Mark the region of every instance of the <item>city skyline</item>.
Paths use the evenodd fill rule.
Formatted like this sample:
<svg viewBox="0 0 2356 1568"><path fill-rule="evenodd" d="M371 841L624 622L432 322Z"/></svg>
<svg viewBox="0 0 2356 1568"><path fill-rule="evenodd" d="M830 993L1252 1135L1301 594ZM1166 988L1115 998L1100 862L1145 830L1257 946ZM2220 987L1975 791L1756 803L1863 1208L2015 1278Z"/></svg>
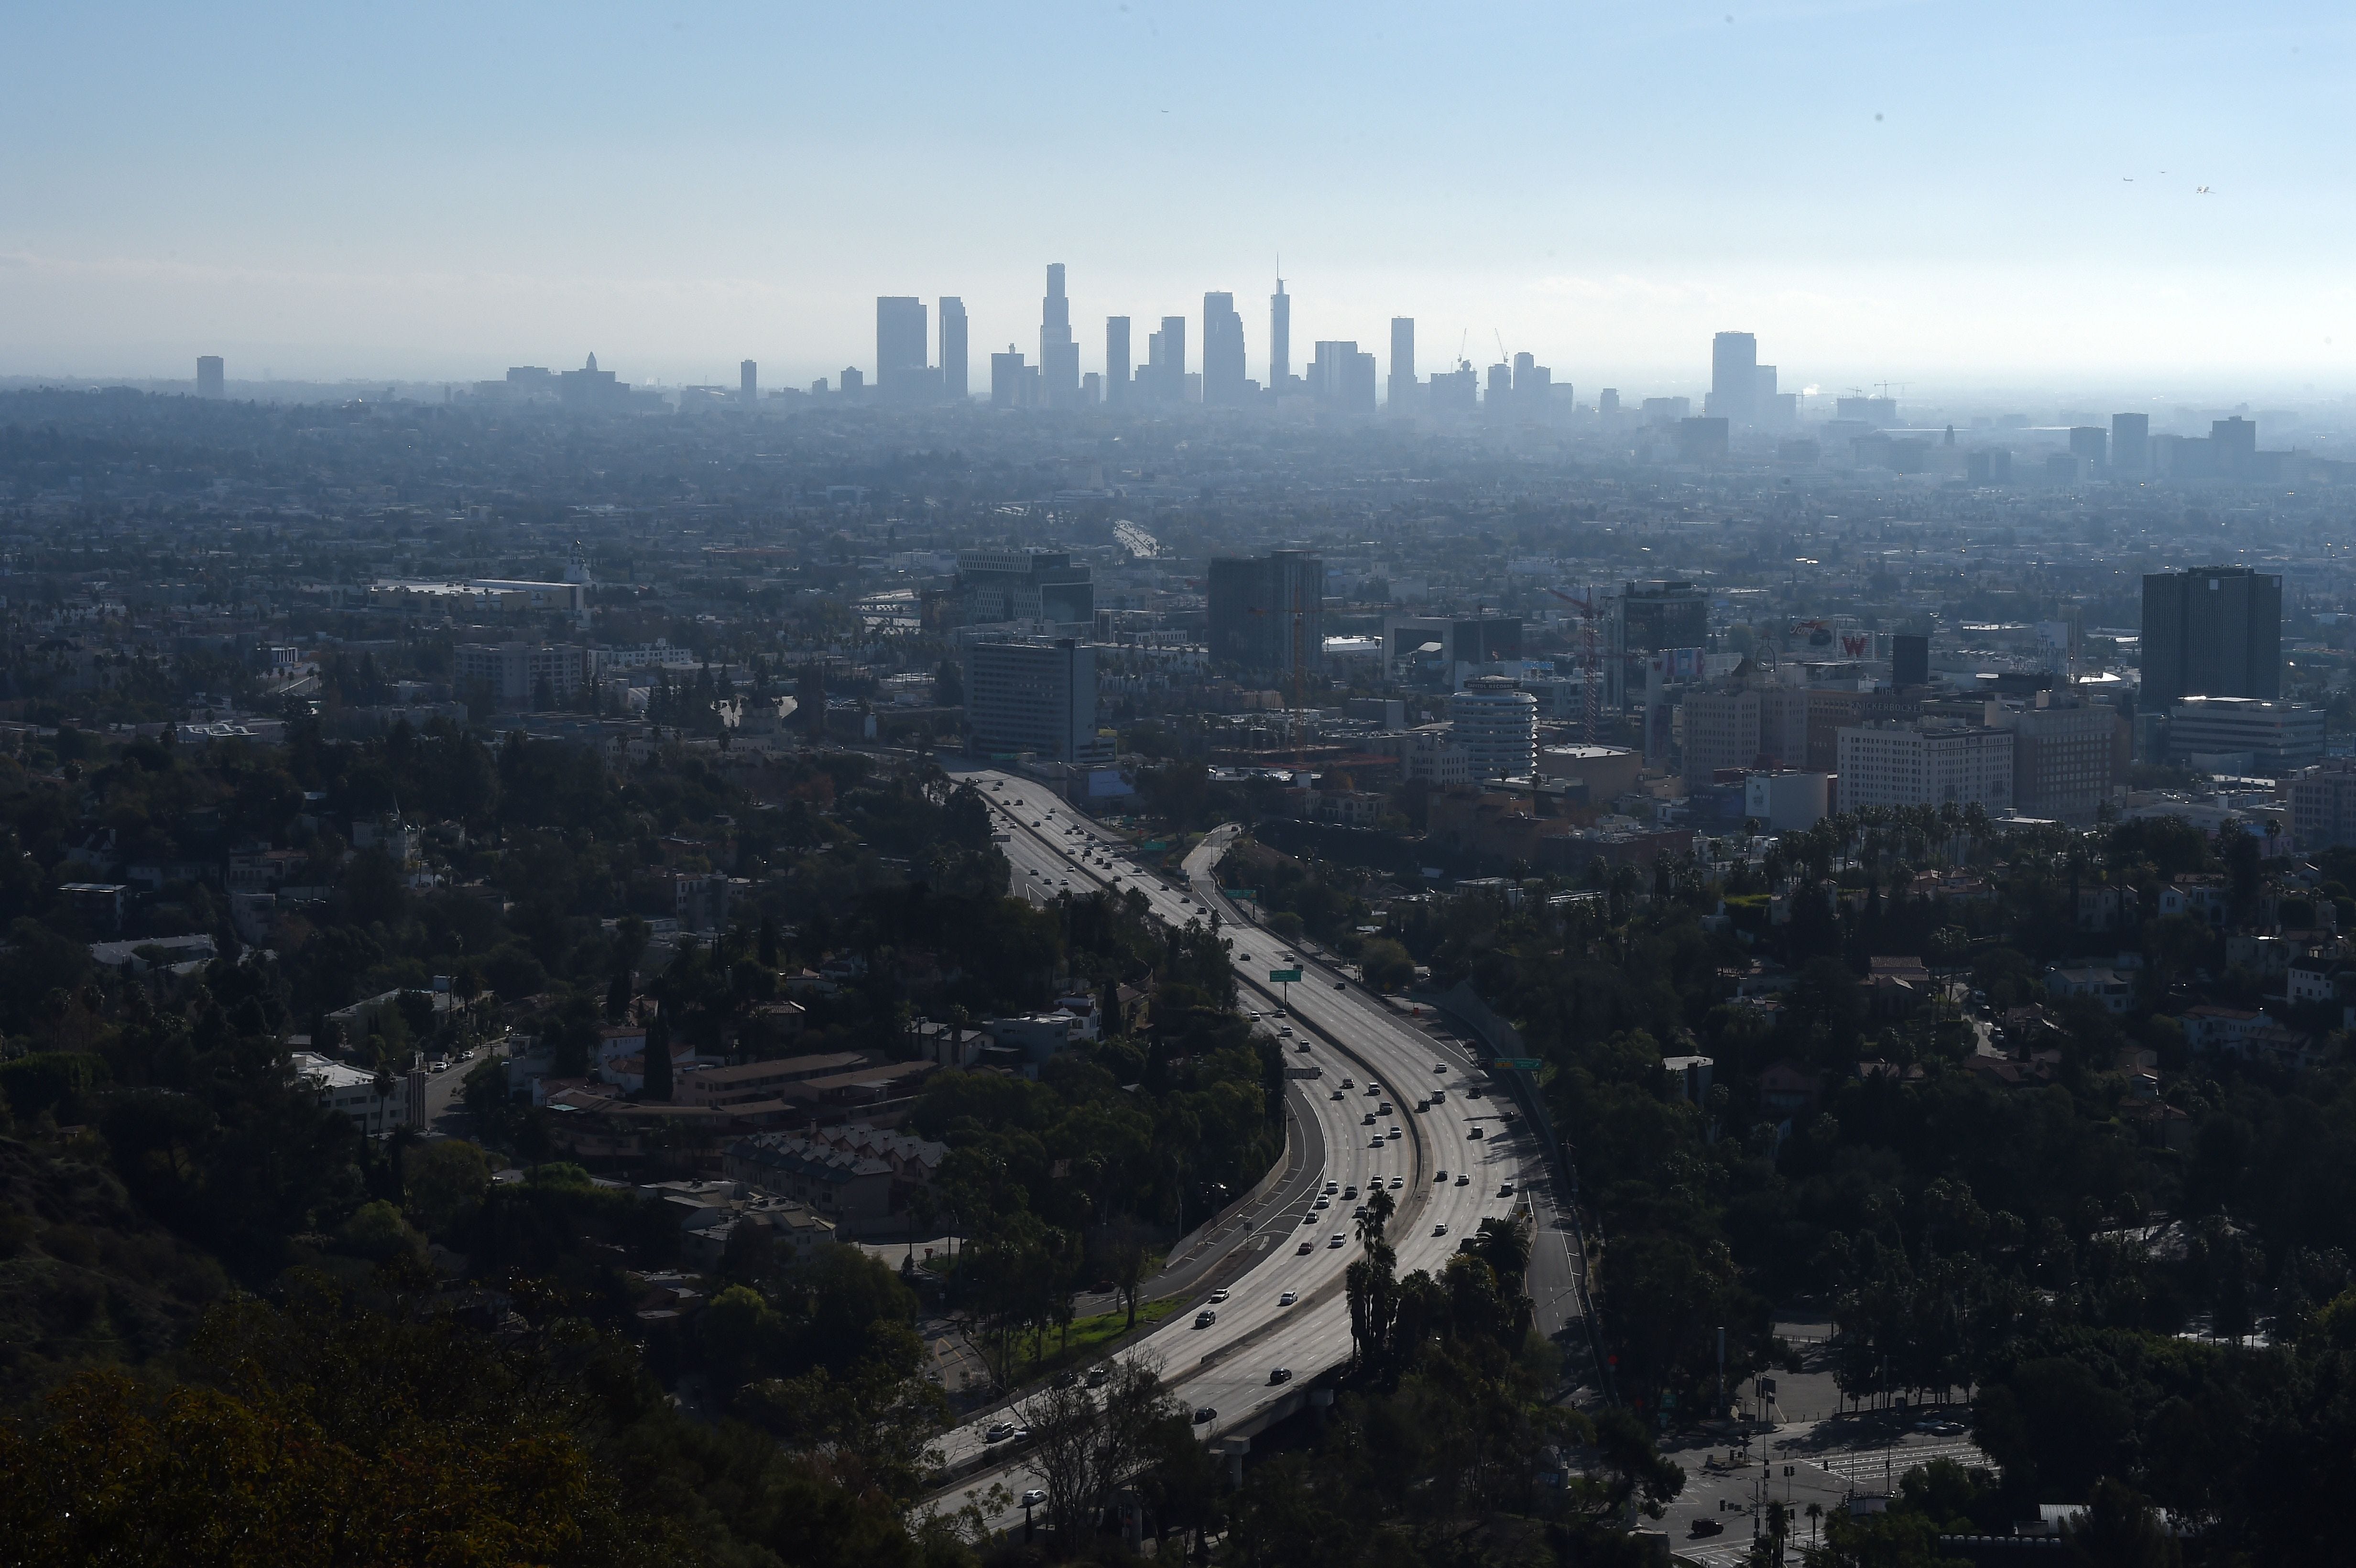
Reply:
<svg viewBox="0 0 2356 1568"><path fill-rule="evenodd" d="M278 19L233 7L198 27L159 8L134 28L68 14L27 19L0 120L27 152L0 178L0 271L12 298L0 375L176 376L199 352L285 377L474 379L513 363L575 363L588 348L666 383L722 381L748 355L790 383L862 361L863 302L883 292L967 299L976 344L1034 341L1037 256L1068 263L1078 322L1186 311L1208 290L1258 301L1282 250L1298 300L1295 341L1379 341L1390 316L1417 317L1428 362L1498 336L1581 381L1699 392L1683 345L1732 322L1779 343L1787 386L1922 382L2158 389L2180 396L2337 394L2356 382L2329 119L2351 52L2349 24L2314 6L2269 5L2225 18L2186 5L2051 15L1997 5L1964 21L1923 6L1779 5L1738 13L1686 5L1604 19L1523 8L1442 20L1399 9L1267 16L1219 5L1170 27L1147 7L1076 11L1034 27L726 12L701 17L511 11L495 16ZM1371 104L1472 82L1483 112L1368 121ZM990 84L1033 72L1122 85L1009 106ZM928 90L880 116L862 94L883 53ZM1245 308L1252 375L1265 375L1264 322ZM100 97L119 109L99 127L82 109Z"/></svg>

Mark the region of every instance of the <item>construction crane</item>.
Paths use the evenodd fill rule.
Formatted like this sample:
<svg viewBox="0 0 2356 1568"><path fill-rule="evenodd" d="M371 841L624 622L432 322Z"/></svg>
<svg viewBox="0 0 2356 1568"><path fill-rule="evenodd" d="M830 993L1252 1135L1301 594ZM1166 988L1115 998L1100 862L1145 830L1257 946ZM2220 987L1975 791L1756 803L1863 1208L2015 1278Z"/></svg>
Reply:
<svg viewBox="0 0 2356 1568"><path fill-rule="evenodd" d="M1601 707L1600 667L1597 623L1601 612L1591 589L1575 594L1550 585L1546 592L1580 612L1581 621L1580 666L1582 670L1583 741L1590 746L1597 743Z"/></svg>

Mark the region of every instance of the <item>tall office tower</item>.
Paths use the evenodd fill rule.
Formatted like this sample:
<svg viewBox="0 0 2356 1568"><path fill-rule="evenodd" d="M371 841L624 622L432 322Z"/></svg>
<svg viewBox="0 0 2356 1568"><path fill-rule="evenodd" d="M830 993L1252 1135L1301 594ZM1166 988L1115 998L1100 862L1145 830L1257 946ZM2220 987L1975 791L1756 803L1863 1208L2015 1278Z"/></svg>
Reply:
<svg viewBox="0 0 2356 1568"><path fill-rule="evenodd" d="M1891 640L1892 685L1901 688L1928 685L1929 681L1929 638L1922 635L1896 634Z"/></svg>
<svg viewBox="0 0 2356 1568"><path fill-rule="evenodd" d="M1320 402L1348 412L1371 414L1375 411L1376 383L1374 356L1359 351L1355 341L1321 340L1316 343L1308 379L1311 394Z"/></svg>
<svg viewBox="0 0 2356 1568"><path fill-rule="evenodd" d="M2099 426L2077 426L2069 431L2069 449L2071 455L2091 469L2099 468L2105 463L2107 452L2107 432Z"/></svg>
<svg viewBox="0 0 2356 1568"><path fill-rule="evenodd" d="M2210 439L2215 468L2221 475L2249 476L2255 469L2257 428L2254 422L2240 416L2212 421Z"/></svg>
<svg viewBox="0 0 2356 1568"><path fill-rule="evenodd" d="M197 359L197 395L201 398L219 399L225 396L225 379L224 360L219 356L202 356Z"/></svg>
<svg viewBox="0 0 2356 1568"><path fill-rule="evenodd" d="M1282 395L1290 378L1290 297L1285 292L1283 279L1279 276L1276 290L1270 300L1271 321L1269 373L1269 385L1272 396Z"/></svg>
<svg viewBox="0 0 2356 1568"><path fill-rule="evenodd" d="M1598 414L1607 418L1616 416L1620 411L1620 395L1616 389L1606 388L1600 391L1597 407Z"/></svg>
<svg viewBox="0 0 2356 1568"><path fill-rule="evenodd" d="M965 653L965 686L968 725L974 750L985 753L1035 752L1045 759L1068 763L1104 759L1110 746L1097 734L1094 648L1074 638L1048 641L973 643Z"/></svg>
<svg viewBox="0 0 2356 1568"><path fill-rule="evenodd" d="M1706 400L1705 414L1747 422L1754 418L1758 371L1756 338L1751 333L1722 332L1716 335L1713 345L1712 389Z"/></svg>
<svg viewBox="0 0 2356 1568"><path fill-rule="evenodd" d="M921 299L911 296L879 296L876 302L876 364L874 383L878 398L887 401L906 402L918 400L927 383L927 315Z"/></svg>
<svg viewBox="0 0 2356 1568"><path fill-rule="evenodd" d="M1485 412L1494 415L1505 414L1511 404L1512 373L1510 365L1501 362L1489 367L1486 376Z"/></svg>
<svg viewBox="0 0 2356 1568"><path fill-rule="evenodd" d="M1241 316L1235 309L1231 293L1205 293L1203 308L1202 400L1205 406L1239 406L1246 400L1247 389L1245 336Z"/></svg>
<svg viewBox="0 0 2356 1568"><path fill-rule="evenodd" d="M1016 408L1028 406L1026 368L1023 357L1011 343L1007 351L991 355L991 407L996 408ZM1035 377L1035 368L1031 368L1031 375Z"/></svg>
<svg viewBox="0 0 2356 1568"><path fill-rule="evenodd" d="M1413 401L1418 386L1415 350L1415 323L1411 317L1393 317L1390 324L1390 357L1387 398L1389 408L1396 412L1406 412Z"/></svg>
<svg viewBox="0 0 2356 1568"><path fill-rule="evenodd" d="M1151 400L1175 403L1185 400L1187 373L1186 325L1183 316L1162 317L1161 329L1149 336L1149 358L1151 387L1144 394Z"/></svg>
<svg viewBox="0 0 2356 1568"><path fill-rule="evenodd" d="M2190 696L2275 699L2280 698L2282 578L2240 567L2213 567L2145 575L2143 596L2141 710L2156 712Z"/></svg>
<svg viewBox="0 0 2356 1568"><path fill-rule="evenodd" d="M1133 384L1130 317L1122 315L1107 317L1104 378L1105 401L1110 405L1130 400Z"/></svg>
<svg viewBox="0 0 2356 1568"><path fill-rule="evenodd" d="M748 406L757 403L758 394L757 362L749 358L740 362L740 400Z"/></svg>
<svg viewBox="0 0 2356 1568"><path fill-rule="evenodd" d="M1533 354L1522 352L1515 355L1513 361L1513 386L1514 402L1524 418L1542 418L1548 412L1552 395L1550 368L1536 364Z"/></svg>
<svg viewBox="0 0 2356 1568"><path fill-rule="evenodd" d="M2115 473L2125 475L2142 475L2149 470L2149 416L2142 413L2119 413L2113 416L2111 432L2111 464Z"/></svg>
<svg viewBox="0 0 2356 1568"><path fill-rule="evenodd" d="M1474 780L1531 776L1536 771L1537 699L1520 688L1509 676L1475 677L1448 700L1451 742L1468 754Z"/></svg>
<svg viewBox="0 0 2356 1568"><path fill-rule="evenodd" d="M1016 621L1087 626L1094 618L1092 571L1087 563L1073 564L1067 552L1026 549L983 549L958 551L957 558L957 591L964 624L978 624Z"/></svg>
<svg viewBox="0 0 2356 1568"><path fill-rule="evenodd" d="M1322 667L1324 568L1320 556L1295 549L1279 549L1257 558L1214 558L1209 564L1207 586L1208 652L1214 664L1248 672L1288 678L1295 672L1314 676Z"/></svg>
<svg viewBox="0 0 2356 1568"><path fill-rule="evenodd" d="M1039 365L1043 399L1047 407L1067 407L1076 405L1078 389L1078 350L1069 325L1068 302L1066 296L1066 269L1063 263L1051 263L1047 269L1047 291L1043 304Z"/></svg>
<svg viewBox="0 0 2356 1568"><path fill-rule="evenodd" d="M965 402L969 396L969 362L967 314L959 296L942 296L938 302L938 357L942 396L951 402Z"/></svg>

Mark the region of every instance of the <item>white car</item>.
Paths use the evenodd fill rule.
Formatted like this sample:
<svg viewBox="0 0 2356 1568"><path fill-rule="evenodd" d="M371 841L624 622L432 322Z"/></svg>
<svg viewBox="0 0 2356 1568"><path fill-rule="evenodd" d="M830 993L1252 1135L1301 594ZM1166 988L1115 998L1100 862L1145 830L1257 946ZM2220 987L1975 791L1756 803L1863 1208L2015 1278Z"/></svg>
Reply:
<svg viewBox="0 0 2356 1568"><path fill-rule="evenodd" d="M1330 1249L1337 1249L1344 1245L1344 1234L1338 1232L1331 1234L1327 1244Z"/></svg>
<svg viewBox="0 0 2356 1568"><path fill-rule="evenodd" d="M1046 1499L1045 1492L1039 1488L1025 1489L1021 1498L1021 1504L1027 1509L1044 1504Z"/></svg>
<svg viewBox="0 0 2356 1568"><path fill-rule="evenodd" d="M1298 1297L1297 1292L1292 1290L1286 1290L1280 1296L1280 1307L1289 1307L1297 1303Z"/></svg>
<svg viewBox="0 0 2356 1568"><path fill-rule="evenodd" d="M1212 1292L1208 1298L1211 1303L1215 1304L1223 1303L1228 1299L1229 1294L1228 1290L1223 1287Z"/></svg>

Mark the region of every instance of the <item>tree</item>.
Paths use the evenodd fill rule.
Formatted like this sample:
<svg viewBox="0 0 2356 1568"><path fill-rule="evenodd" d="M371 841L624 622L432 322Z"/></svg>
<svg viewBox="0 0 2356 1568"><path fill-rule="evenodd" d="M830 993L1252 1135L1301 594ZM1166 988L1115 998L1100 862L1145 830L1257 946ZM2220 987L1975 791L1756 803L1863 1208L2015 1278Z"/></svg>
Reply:
<svg viewBox="0 0 2356 1568"><path fill-rule="evenodd" d="M666 1014L659 1012L648 1023L644 1056L644 1074L643 1099L659 1103L669 1103L674 1093L672 1056Z"/></svg>

